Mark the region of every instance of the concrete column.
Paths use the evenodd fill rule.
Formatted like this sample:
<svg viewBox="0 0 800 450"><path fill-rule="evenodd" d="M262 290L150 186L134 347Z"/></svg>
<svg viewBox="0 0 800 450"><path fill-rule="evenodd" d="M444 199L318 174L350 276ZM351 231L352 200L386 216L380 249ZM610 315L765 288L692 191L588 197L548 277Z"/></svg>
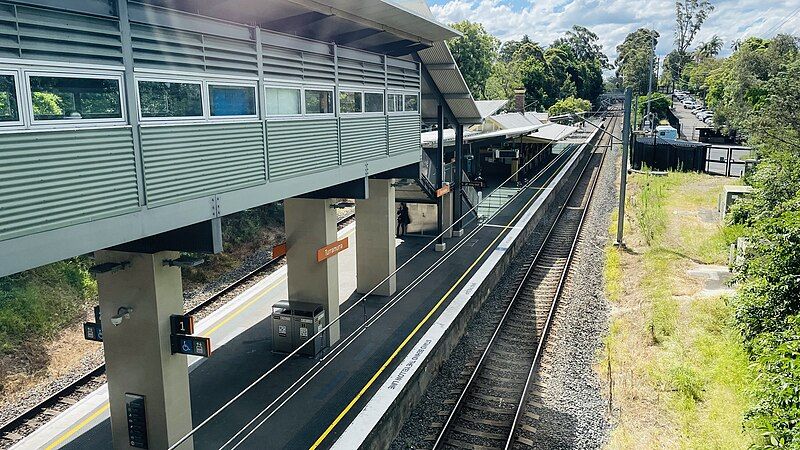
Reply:
<svg viewBox="0 0 800 450"><path fill-rule="evenodd" d="M285 227L287 247L287 261L288 295L290 300L305 301L325 306L327 323L339 316L339 299L338 254L319 262L317 260L317 250L337 241L337 219L336 210L330 206L335 202L331 199L313 199L291 198L284 200ZM329 343L333 344L340 339L340 327L338 322L329 328Z"/></svg>
<svg viewBox="0 0 800 450"><path fill-rule="evenodd" d="M396 270L396 250L395 241L396 225L395 202L395 189L392 185L393 180L369 179L369 199L363 200L356 200L356 211L358 219L356 233L357 292L364 294L368 292ZM381 284L373 293L377 295L390 296L396 292L396 276L392 275L389 279Z"/></svg>
<svg viewBox="0 0 800 450"><path fill-rule="evenodd" d="M126 393L144 396L148 444L149 448L166 448L190 431L192 425L187 360L185 355L172 355L170 339L170 314L183 314L183 298L180 268L162 265L164 260L178 258L178 252L161 252L153 254L132 253L105 250L95 252L96 264L130 262L129 266L121 270L97 275L103 333L103 341L108 382L113 443L115 450L135 448L130 445L126 406ZM122 307L131 308L130 316L116 326L112 324L112 319ZM191 437L179 447L184 450L193 449Z"/></svg>
<svg viewBox="0 0 800 450"><path fill-rule="evenodd" d="M453 228L452 226L454 218L453 214L454 194L453 192L449 192L441 197L440 207L442 208L442 227L445 232L443 236L445 238L451 238L453 235Z"/></svg>

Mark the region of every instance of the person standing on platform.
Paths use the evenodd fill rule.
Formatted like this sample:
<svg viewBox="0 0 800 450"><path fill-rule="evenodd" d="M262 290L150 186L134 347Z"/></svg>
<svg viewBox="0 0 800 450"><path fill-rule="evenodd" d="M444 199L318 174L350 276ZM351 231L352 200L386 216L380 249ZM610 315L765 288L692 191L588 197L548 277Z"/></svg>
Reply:
<svg viewBox="0 0 800 450"><path fill-rule="evenodd" d="M400 207L397 213L397 235L401 236L407 233L407 227L411 222L408 206L403 202Z"/></svg>

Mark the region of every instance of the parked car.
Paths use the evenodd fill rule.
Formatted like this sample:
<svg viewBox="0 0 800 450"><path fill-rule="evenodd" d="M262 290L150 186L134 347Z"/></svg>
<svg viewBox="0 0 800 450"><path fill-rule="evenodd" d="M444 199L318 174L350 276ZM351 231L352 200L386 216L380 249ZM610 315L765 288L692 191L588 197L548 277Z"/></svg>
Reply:
<svg viewBox="0 0 800 450"><path fill-rule="evenodd" d="M709 116L704 119L703 120L704 123L711 125L714 123L714 116L712 115L713 116Z"/></svg>

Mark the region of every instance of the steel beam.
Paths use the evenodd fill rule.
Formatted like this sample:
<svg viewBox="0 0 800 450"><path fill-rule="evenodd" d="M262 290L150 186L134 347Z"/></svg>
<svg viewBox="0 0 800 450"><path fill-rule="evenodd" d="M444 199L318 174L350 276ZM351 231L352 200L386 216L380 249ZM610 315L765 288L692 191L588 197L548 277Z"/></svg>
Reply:
<svg viewBox="0 0 800 450"><path fill-rule="evenodd" d="M296 196L297 198L314 199L345 198L352 199L368 199L368 178L364 177L318 190Z"/></svg>

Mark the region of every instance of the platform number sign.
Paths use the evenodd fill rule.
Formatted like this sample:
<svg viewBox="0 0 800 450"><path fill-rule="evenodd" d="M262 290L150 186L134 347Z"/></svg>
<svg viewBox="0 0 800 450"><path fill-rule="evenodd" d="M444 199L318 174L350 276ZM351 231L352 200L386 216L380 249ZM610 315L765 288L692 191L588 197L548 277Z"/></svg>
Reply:
<svg viewBox="0 0 800 450"><path fill-rule="evenodd" d="M102 326L100 319L100 311L99 306L94 306L94 312L95 322L87 322L83 323L84 337L86 340L102 342L103 338Z"/></svg>
<svg viewBox="0 0 800 450"><path fill-rule="evenodd" d="M194 320L192 316L188 315L173 315L170 317L172 354L184 354L203 357L209 357L211 354L211 343L209 338L205 337L191 336L194 332Z"/></svg>

